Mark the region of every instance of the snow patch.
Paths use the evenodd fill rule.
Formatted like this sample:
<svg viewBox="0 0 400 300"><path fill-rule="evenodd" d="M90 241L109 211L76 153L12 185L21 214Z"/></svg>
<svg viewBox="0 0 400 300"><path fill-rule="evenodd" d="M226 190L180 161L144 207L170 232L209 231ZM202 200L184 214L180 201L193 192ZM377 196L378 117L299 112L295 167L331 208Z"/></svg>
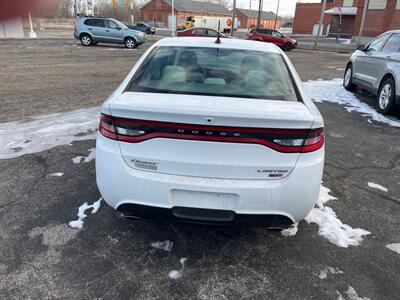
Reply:
<svg viewBox="0 0 400 300"><path fill-rule="evenodd" d="M328 274L341 274L345 273L338 268L329 267L325 267L324 269L320 271L320 273L318 277L322 280L327 278Z"/></svg>
<svg viewBox="0 0 400 300"><path fill-rule="evenodd" d="M377 189L382 191L384 192L388 192L388 189L385 187L379 184L371 182L368 182L368 186L371 188Z"/></svg>
<svg viewBox="0 0 400 300"><path fill-rule="evenodd" d="M53 173L48 176L56 177L60 177L64 175L64 173L62 172L55 172L57 173Z"/></svg>
<svg viewBox="0 0 400 300"><path fill-rule="evenodd" d="M400 254L400 243L392 243L394 244L390 244L386 245L387 248L399 254Z"/></svg>
<svg viewBox="0 0 400 300"><path fill-rule="evenodd" d="M337 103L345 106L345 109L349 112L353 112L353 111L361 113L363 116L378 122L385 123L392 126L396 127L400 127L400 121L396 119L389 118L379 113L372 107L356 98L355 94L344 89L342 83L342 79L337 78L332 80L320 80L304 82L304 85L312 99L316 102L328 102Z"/></svg>
<svg viewBox="0 0 400 300"><path fill-rule="evenodd" d="M321 185L318 199L316 205L305 219L309 223L316 223L319 227L318 234L328 239L332 243L339 247L358 246L362 241L364 235L370 234L370 232L359 228L353 228L347 224L343 224L337 217L333 209L324 205L327 201L338 199L330 194L330 189Z"/></svg>
<svg viewBox="0 0 400 300"><path fill-rule="evenodd" d="M169 252L171 251L174 244L172 241L168 240L164 241L152 242L150 246L156 249L163 250Z"/></svg>
<svg viewBox="0 0 400 300"><path fill-rule="evenodd" d="M349 286L348 285L348 290L346 291L346 295L347 294L349 299L352 300L370 300L370 298L366 297L362 297L358 296L358 294L353 287Z"/></svg>
<svg viewBox="0 0 400 300"><path fill-rule="evenodd" d="M6 159L21 156L25 154L41 152L60 145L70 144L73 141L95 139L99 118L100 109L97 107L94 108L84 109L61 113L56 113L34 117L30 120L25 122L21 121L14 122L0 123L0 151L0 159Z"/></svg>
<svg viewBox="0 0 400 300"><path fill-rule="evenodd" d="M89 150L88 148L89 154L89 155L85 157L83 156L77 156L73 158L72 159L73 163L76 164L81 163L85 163L89 162L94 159L95 159L95 148L90 148Z"/></svg>
<svg viewBox="0 0 400 300"><path fill-rule="evenodd" d="M83 227L84 221L84 220L87 216L85 213L86 210L91 209L92 209L91 214L95 214L98 210L100 207L100 203L101 205L102 198L99 199L99 200L90 205L86 204L88 203L86 202L79 207L77 217L78 215L78 219L73 221L71 221L69 222L69 226L72 228L76 228L80 229Z"/></svg>
<svg viewBox="0 0 400 300"><path fill-rule="evenodd" d="M181 258L180 261L181 265L181 269L179 270L173 270L169 272L169 278L173 280L177 280L183 277L184 267L185 269L185 264L187 260L187 258Z"/></svg>
<svg viewBox="0 0 400 300"><path fill-rule="evenodd" d="M295 236L298 230L298 223L294 223L296 224L292 224L291 227L288 228L281 231L281 233L282 235L287 237L288 236Z"/></svg>

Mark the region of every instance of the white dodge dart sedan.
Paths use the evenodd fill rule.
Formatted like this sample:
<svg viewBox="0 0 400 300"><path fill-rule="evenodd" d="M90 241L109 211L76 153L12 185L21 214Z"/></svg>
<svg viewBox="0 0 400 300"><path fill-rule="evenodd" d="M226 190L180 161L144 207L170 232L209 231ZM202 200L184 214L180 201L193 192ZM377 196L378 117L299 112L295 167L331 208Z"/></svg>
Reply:
<svg viewBox="0 0 400 300"><path fill-rule="evenodd" d="M306 217L317 201L324 166L324 125L321 115L306 93L294 67L284 53L275 45L235 39L226 39L181 37L162 39L149 48L122 83L103 105L96 148L96 166L97 184L104 199L109 205L129 218L220 224L256 224L273 229L286 228Z"/></svg>

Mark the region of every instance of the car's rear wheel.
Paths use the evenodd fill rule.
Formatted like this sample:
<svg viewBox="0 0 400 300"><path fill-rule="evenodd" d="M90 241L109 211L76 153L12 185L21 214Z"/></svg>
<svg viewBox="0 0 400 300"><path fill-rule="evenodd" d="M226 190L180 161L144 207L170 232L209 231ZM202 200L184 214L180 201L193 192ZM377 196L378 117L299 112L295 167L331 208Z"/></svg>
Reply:
<svg viewBox="0 0 400 300"><path fill-rule="evenodd" d="M352 79L353 73L352 68L352 64L348 64L345 70L343 82L343 86L344 86L346 90L350 91L354 91L356 89L356 85L353 84Z"/></svg>
<svg viewBox="0 0 400 300"><path fill-rule="evenodd" d="M291 44L290 43L286 43L285 45L284 43L283 50L286 51L291 51L293 48Z"/></svg>
<svg viewBox="0 0 400 300"><path fill-rule="evenodd" d="M137 47L137 45L136 40L130 37L128 38L126 38L125 41L125 46L129 49L133 49Z"/></svg>
<svg viewBox="0 0 400 300"><path fill-rule="evenodd" d="M150 34L150 29L146 29L146 34Z"/></svg>
<svg viewBox="0 0 400 300"><path fill-rule="evenodd" d="M81 34L80 40L82 45L85 46L91 46L93 44L93 40L91 36L88 34L83 34L82 36Z"/></svg>
<svg viewBox="0 0 400 300"><path fill-rule="evenodd" d="M389 77L385 79L381 83L377 97L378 107L378 111L384 114L389 114L394 111L395 103L395 83L392 77Z"/></svg>

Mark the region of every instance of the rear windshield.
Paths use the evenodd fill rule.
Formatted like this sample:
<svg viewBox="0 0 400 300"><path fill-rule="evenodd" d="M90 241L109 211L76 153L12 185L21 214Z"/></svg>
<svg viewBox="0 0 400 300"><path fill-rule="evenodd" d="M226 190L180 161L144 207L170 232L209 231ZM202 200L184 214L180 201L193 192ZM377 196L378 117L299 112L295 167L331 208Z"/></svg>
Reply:
<svg viewBox="0 0 400 300"><path fill-rule="evenodd" d="M226 49L194 47L156 47L149 55L134 76L128 89L130 91L156 93L167 93L197 95L206 95L279 100L294 101L298 100L294 86L286 65L280 54L236 49Z"/></svg>

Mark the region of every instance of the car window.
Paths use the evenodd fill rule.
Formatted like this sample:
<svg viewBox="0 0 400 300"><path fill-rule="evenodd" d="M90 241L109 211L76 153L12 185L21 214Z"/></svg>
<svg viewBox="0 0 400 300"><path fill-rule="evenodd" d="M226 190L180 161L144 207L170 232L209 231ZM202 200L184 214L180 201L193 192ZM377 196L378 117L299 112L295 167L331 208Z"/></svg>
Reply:
<svg viewBox="0 0 400 300"><path fill-rule="evenodd" d="M93 24L92 20L93 21L92 19L86 19L84 22L84 24L88 26L92 26Z"/></svg>
<svg viewBox="0 0 400 300"><path fill-rule="evenodd" d="M128 91L197 95L205 95L248 98L294 101L298 100L295 87L283 58L280 54L249 50L235 49L222 49L202 47L158 47L154 48L135 74Z"/></svg>
<svg viewBox="0 0 400 300"><path fill-rule="evenodd" d="M117 29L120 28L117 24L110 20L105 20L105 27L113 29Z"/></svg>
<svg viewBox="0 0 400 300"><path fill-rule="evenodd" d="M383 54L384 53L387 53L400 52L400 34L393 34L387 41L382 49Z"/></svg>
<svg viewBox="0 0 400 300"><path fill-rule="evenodd" d="M366 50L366 51L370 52L374 52L379 51L381 47L385 41L388 35L386 34L385 34L378 37L369 44Z"/></svg>
<svg viewBox="0 0 400 300"><path fill-rule="evenodd" d="M202 28L198 28L200 29L195 29L193 30L193 34L196 34L207 35L207 30Z"/></svg>
<svg viewBox="0 0 400 300"><path fill-rule="evenodd" d="M85 25L89 26L104 27L104 20L100 19L86 19L84 23Z"/></svg>
<svg viewBox="0 0 400 300"><path fill-rule="evenodd" d="M282 37L282 34L277 31L272 31L272 35L276 37Z"/></svg>
<svg viewBox="0 0 400 300"><path fill-rule="evenodd" d="M218 32L214 30L208 29L207 32L208 32L208 36L213 37L218 37Z"/></svg>

